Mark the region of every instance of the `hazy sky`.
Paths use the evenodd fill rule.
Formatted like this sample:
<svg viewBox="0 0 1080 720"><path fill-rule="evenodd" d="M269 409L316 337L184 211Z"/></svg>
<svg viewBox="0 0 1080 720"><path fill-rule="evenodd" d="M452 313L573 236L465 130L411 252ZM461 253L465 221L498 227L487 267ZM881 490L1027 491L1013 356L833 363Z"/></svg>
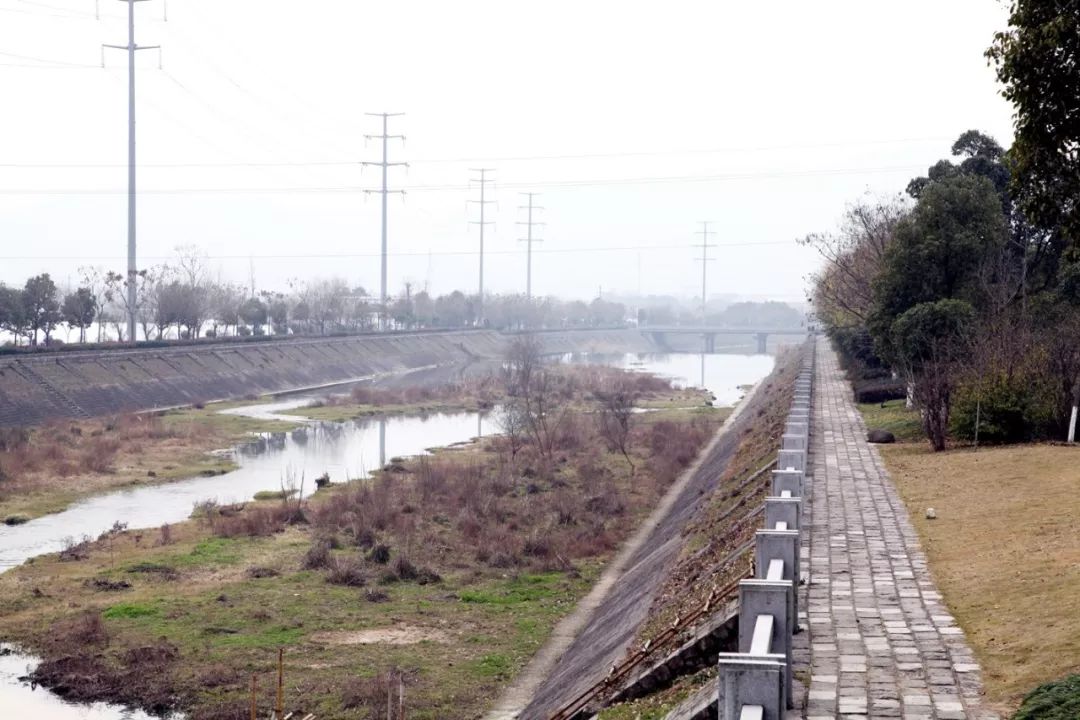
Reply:
<svg viewBox="0 0 1080 720"><path fill-rule="evenodd" d="M994 31L1005 27L1006 8L989 0L771 2L550 0L544 3L329 0L170 0L164 22L162 0L137 3L138 43L163 45L162 70L153 49L138 54L140 267L162 261L181 243L203 246L222 275L246 283L252 264L259 287L283 286L289 277L337 274L378 292L379 200L359 190L378 186L378 170L357 165L379 157L380 146L363 138L381 128L366 112L407 112L390 127L408 140L391 144L391 160L411 162L411 168L391 170L392 186L409 192L390 199L390 292L410 280L435 292L476 288L478 236L469 167L496 168L485 269L488 290L521 291L526 280L520 191L542 192L533 292L592 298L599 290L698 295L701 268L691 247L701 220L713 221L716 262L710 263L710 291L798 300L817 258L793 242L807 232L831 228L848 202L864 193L893 194L943 155L959 132L975 127L1011 143L1010 112L982 55ZM106 50L106 70L100 67L100 43L126 43L126 2L103 0L98 21L93 0L0 0L0 281L17 282L38 271L73 280L80 264L124 268L126 248L126 52Z"/></svg>

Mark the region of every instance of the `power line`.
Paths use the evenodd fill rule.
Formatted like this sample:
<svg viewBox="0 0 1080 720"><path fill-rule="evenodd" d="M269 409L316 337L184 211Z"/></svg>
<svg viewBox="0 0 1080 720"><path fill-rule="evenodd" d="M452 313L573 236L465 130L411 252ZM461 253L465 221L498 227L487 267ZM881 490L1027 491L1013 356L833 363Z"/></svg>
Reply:
<svg viewBox="0 0 1080 720"><path fill-rule="evenodd" d="M526 296L529 301L532 297L532 257L533 251L532 246L534 242L543 242L543 240L533 237L533 226L545 224L533 221L533 210L543 210L543 208L534 205L534 198L539 193L532 192L520 193L527 197L527 206L519 206L519 209L527 209L527 220L524 222L517 222L518 225L527 225L527 237L518 241L521 242L526 242L527 251L527 261Z"/></svg>
<svg viewBox="0 0 1080 720"><path fill-rule="evenodd" d="M66 61L19 54L4 51L0 51L0 56L21 60L31 61L48 65L60 68L96 68L96 65L81 63L75 63ZM39 67L36 65L26 65L29 67Z"/></svg>
<svg viewBox="0 0 1080 720"><path fill-rule="evenodd" d="M943 141L947 138L913 138L909 139L767 146L700 149L682 149L647 151L629 151L606 153L562 154L521 156L434 158L421 158L411 161L411 165L457 163L519 162L532 161L592 159L610 159L653 156L694 155L765 152L804 149L819 149ZM222 167L330 166L355 166L356 162L352 160L321 160L226 162L168 162L144 164L143 167L175 168ZM0 163L0 167L33 168L107 168L121 166L114 163ZM259 99L227 77L223 76L232 84L247 94ZM286 118L278 112L279 117Z"/></svg>
<svg viewBox="0 0 1080 720"><path fill-rule="evenodd" d="M505 182L500 185L506 188L540 187L551 188L568 188L716 182L826 176L903 173L926 170L920 165L860 168L821 169L800 171L776 171L719 175L649 176L626 178L520 182ZM197 188L160 188L143 190L149 194L255 194L354 193L358 191L370 191L358 186L345 186L241 187ZM41 189L8 188L0 190L0 195L109 195L123 193L123 190L103 188ZM446 184L442 185L423 185L408 187L409 192L466 191L471 189L469 185Z"/></svg>
<svg viewBox="0 0 1080 720"><path fill-rule="evenodd" d="M380 312L380 329L386 330L387 292L387 254L388 250L387 237L387 199L389 193L400 193L404 196L405 190L388 190L388 168L392 166L408 166L403 162L388 162L388 140L393 139L405 139L405 135L388 135L388 118L404 115L404 113L382 113L366 113L366 115L382 117L382 133L378 135L364 135L368 139L380 139L382 143L382 158L380 162L370 161L361 162L362 166L373 165L381 168L382 183L381 190L363 190L368 194L378 192L382 195L381 212L381 259Z"/></svg>
<svg viewBox="0 0 1080 720"><path fill-rule="evenodd" d="M485 221L485 213L486 205L494 203L494 201L485 199L486 184L492 181L487 177L487 173L495 171L491 168L478 168L471 171L479 174L479 178L472 178L470 182L479 182L480 200L471 200L467 202L479 204L480 213L480 221L469 221L479 226L479 261L478 316L481 322L483 321L484 284L484 239L485 225L495 224L491 221Z"/></svg>
<svg viewBox="0 0 1080 720"><path fill-rule="evenodd" d="M602 246L534 249L533 254L568 254L622 252L665 251L683 247L698 247L698 245L662 244L600 247ZM279 259L283 260L368 258L381 257L381 253L304 253L300 254L264 254L206 255L207 259L220 260ZM121 259L125 256L0 256L0 260L21 261L88 261ZM403 251L387 253L392 257L473 256L478 254L478 250L442 251ZM719 249L756 247L793 246L797 244L795 240L740 242L714 244L710 247ZM517 255L520 250L485 250L485 255ZM174 255L143 256L143 260L166 260L175 259Z"/></svg>
<svg viewBox="0 0 1080 720"><path fill-rule="evenodd" d="M710 235L716 235L715 231L709 231L709 221L701 221L702 229L698 232L702 237L701 244L693 246L701 249L701 256L699 259L702 264L702 320L704 324L706 316L707 295L706 290L707 264L714 259L708 258L708 250L717 246L714 244L709 244L708 239Z"/></svg>

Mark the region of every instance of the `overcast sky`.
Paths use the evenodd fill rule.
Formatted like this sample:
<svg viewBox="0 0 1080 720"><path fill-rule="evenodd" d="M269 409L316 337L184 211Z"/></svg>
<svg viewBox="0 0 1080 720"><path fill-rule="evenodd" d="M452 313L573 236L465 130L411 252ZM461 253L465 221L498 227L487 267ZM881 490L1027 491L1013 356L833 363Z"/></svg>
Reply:
<svg viewBox="0 0 1080 720"><path fill-rule="evenodd" d="M391 159L412 164L390 172L392 187L409 191L390 198L390 292L409 280L434 292L476 288L478 236L469 167L496 168L487 238L486 287L493 292L524 290L525 265L520 191L535 190L544 209L533 269L534 293L590 298L601 290L698 295L701 272L692 247L703 219L716 231L708 292L798 300L817 258L794 239L833 226L848 202L865 193L894 194L938 159L962 131L975 127L1011 144L1010 108L1001 97L982 53L1006 18L1005 5L987 0L769 2L495 1L169 0L164 23L162 0L137 3L138 43L163 45L161 70L154 50L138 54L140 268L162 261L181 243L200 244L224 277L246 282L252 265L259 288L283 287L288 278L337 274L378 293L379 199L360 190L379 186L378 168L359 168L359 160L378 160L381 147L363 137L382 128L367 112L406 112L390 126L407 141L390 143ZM126 44L126 2L103 0L98 21L93 0L0 0L0 281L14 283L42 270L73 281L81 264L123 269L126 250L126 52L106 50L106 69L100 68L100 43Z"/></svg>

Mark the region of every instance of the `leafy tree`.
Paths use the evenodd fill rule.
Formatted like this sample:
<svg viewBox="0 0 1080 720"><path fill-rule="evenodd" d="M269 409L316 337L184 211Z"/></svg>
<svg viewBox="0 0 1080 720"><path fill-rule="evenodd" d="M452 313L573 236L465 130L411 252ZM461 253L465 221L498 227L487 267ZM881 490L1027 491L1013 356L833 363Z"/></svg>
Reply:
<svg viewBox="0 0 1080 720"><path fill-rule="evenodd" d="M1009 156L1014 170L1013 186L1028 217L1039 226L1054 230L1053 246L1059 254L1067 245L1077 246L1080 242L1080 105L1080 16L1075 2L1064 0L1014 0L1011 5L1008 30L997 33L987 55L996 68L998 79L1004 85L1003 96L1015 105L1015 140Z"/></svg>
<svg viewBox="0 0 1080 720"><path fill-rule="evenodd" d="M17 346L19 338L27 334L27 319L23 297L23 291L17 288L8 287L0 284L0 328L12 334Z"/></svg>
<svg viewBox="0 0 1080 720"><path fill-rule="evenodd" d="M31 344L37 345L39 332L43 333L45 343L49 344L52 331L61 320L60 306L57 297L57 287L47 272L30 278L26 282L22 296L26 322L31 334Z"/></svg>
<svg viewBox="0 0 1080 720"><path fill-rule="evenodd" d="M244 302L239 309L239 317L251 330L255 334L261 334L262 328L266 323L268 318L267 306L257 298L253 297Z"/></svg>
<svg viewBox="0 0 1080 720"><path fill-rule="evenodd" d="M267 306L268 317L275 334L287 334L288 330L289 307L285 297L282 293L267 292L265 290L263 293Z"/></svg>
<svg viewBox="0 0 1080 720"><path fill-rule="evenodd" d="M79 328L79 343L85 342L86 328L92 324L98 312L97 300L92 290L86 287L80 287L75 291L66 295L63 302L62 311L63 320L70 326Z"/></svg>
<svg viewBox="0 0 1080 720"><path fill-rule="evenodd" d="M915 399L921 410L924 429L934 449L938 451L945 449L951 406L951 396L956 384L957 364L962 358L974 327L975 313L971 305L963 300L948 299L919 303L906 311L891 324L893 355L913 388Z"/></svg>
<svg viewBox="0 0 1080 720"><path fill-rule="evenodd" d="M918 304L946 299L962 299L977 308L984 305L987 288L995 279L988 276L1003 244L1005 225L998 198L991 183L983 177L957 175L926 185L912 213L896 224L893 241L887 248L882 269L876 283L875 304L868 325L877 347L884 357L895 359L892 324L903 313Z"/></svg>

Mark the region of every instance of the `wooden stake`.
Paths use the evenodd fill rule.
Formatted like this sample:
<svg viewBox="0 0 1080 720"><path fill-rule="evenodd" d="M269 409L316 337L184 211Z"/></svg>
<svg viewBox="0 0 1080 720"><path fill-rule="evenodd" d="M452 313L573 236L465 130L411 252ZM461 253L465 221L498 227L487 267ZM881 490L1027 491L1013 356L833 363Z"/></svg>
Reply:
<svg viewBox="0 0 1080 720"><path fill-rule="evenodd" d="M256 696L257 684L257 676L252 673L251 682L251 697L250 716L250 720L257 720L257 700Z"/></svg>
<svg viewBox="0 0 1080 720"><path fill-rule="evenodd" d="M278 676L275 720L281 720L283 716L283 648L279 648L278 665Z"/></svg>

